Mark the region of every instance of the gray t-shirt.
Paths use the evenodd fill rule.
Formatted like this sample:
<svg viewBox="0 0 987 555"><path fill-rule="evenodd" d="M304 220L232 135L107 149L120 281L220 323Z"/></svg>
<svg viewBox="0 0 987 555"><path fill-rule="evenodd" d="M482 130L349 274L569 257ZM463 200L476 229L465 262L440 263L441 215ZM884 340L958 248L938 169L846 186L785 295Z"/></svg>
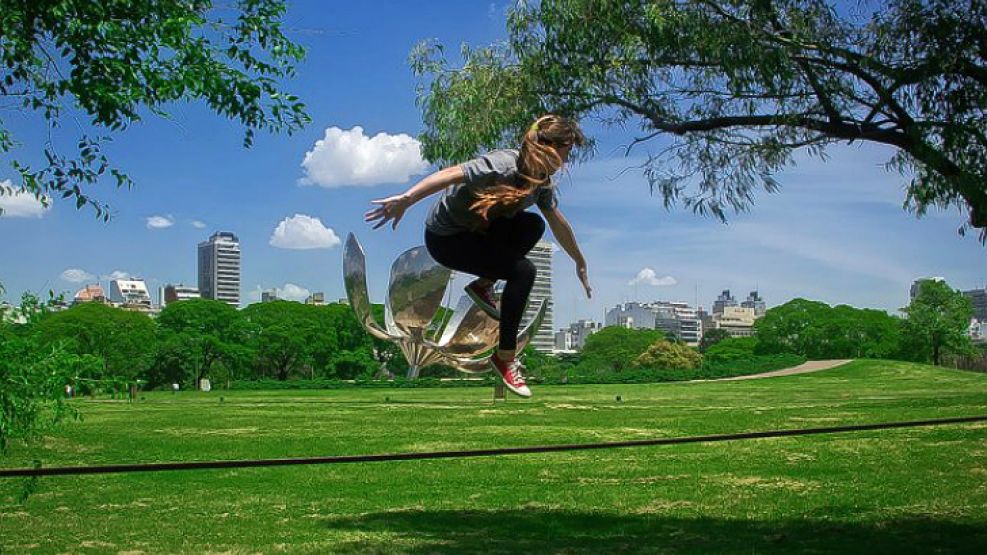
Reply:
<svg viewBox="0 0 987 555"><path fill-rule="evenodd" d="M462 164L465 180L446 189L433 204L426 219L426 229L438 235L451 235L466 231L474 231L482 225L483 219L469 208L476 201L476 193L494 185L502 183L513 183L517 176L519 151L510 149L492 151ZM543 209L552 209L558 205L554 176L550 185L537 188L519 203L514 213L528 208L536 204Z"/></svg>

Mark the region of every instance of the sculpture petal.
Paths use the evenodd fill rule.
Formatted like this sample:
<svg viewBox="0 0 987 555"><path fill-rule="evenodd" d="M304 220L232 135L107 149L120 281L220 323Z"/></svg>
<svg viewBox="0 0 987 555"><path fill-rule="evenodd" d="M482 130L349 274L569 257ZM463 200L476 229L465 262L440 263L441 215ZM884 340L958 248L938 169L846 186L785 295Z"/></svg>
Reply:
<svg viewBox="0 0 987 555"><path fill-rule="evenodd" d="M458 356L448 347L443 347L441 351L445 359L445 363L463 372L476 374L490 371L489 355L478 358L473 358ZM541 300L533 318L523 327L518 336L518 351L523 350L527 344L540 327L547 310L547 303ZM492 351L496 345L497 331L495 326L493 337L493 343L481 352Z"/></svg>
<svg viewBox="0 0 987 555"><path fill-rule="evenodd" d="M387 332L373 319L367 284L366 272L365 255L362 247L353 233L349 233L344 249L343 268L344 285L349 303L353 310L359 323L373 336L379 339L390 340L396 340L399 336Z"/></svg>
<svg viewBox="0 0 987 555"><path fill-rule="evenodd" d="M517 346L518 352L521 352L540 328L546 314L548 305L544 300L540 300L539 305L533 317L521 330L518 335Z"/></svg>
<svg viewBox="0 0 987 555"><path fill-rule="evenodd" d="M499 330L499 323L484 312L467 296L462 296L459 301L450 320L446 325L442 335L435 347L439 348L443 353L457 357L469 358L477 356L495 347L497 343Z"/></svg>
<svg viewBox="0 0 987 555"><path fill-rule="evenodd" d="M435 262L428 253L423 245L406 251L399 256L392 266L388 293L386 301L387 324L391 334L398 330L402 335L406 335L417 341L424 342L425 332L441 305L450 276L451 271Z"/></svg>

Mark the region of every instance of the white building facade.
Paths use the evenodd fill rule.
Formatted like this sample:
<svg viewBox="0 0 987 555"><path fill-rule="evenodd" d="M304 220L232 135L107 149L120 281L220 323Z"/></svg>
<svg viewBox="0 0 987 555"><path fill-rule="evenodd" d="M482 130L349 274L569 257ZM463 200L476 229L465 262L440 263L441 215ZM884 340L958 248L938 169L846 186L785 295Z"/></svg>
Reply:
<svg viewBox="0 0 987 555"><path fill-rule="evenodd" d="M534 349L540 352L547 353L552 353L555 347L552 290L552 259L554 244L541 239L528 254L527 258L533 262L537 270L535 281L521 325L533 318L540 300L544 300L547 304L545 316L541 326L532 339L531 343Z"/></svg>
<svg viewBox="0 0 987 555"><path fill-rule="evenodd" d="M561 328L555 334L555 353L568 352L575 352L581 350L585 345L587 337L603 328L602 324L585 320L579 320L578 322L570 324L569 328Z"/></svg>
<svg viewBox="0 0 987 555"><path fill-rule="evenodd" d="M698 345L702 337L703 329L702 323L697 309L684 302L655 301L650 303L629 302L615 307L607 311L604 322L608 326L616 326L635 329L660 329L673 334L689 345Z"/></svg>
<svg viewBox="0 0 987 555"><path fill-rule="evenodd" d="M732 337L748 337L753 335L753 330L755 322L758 317L755 313L755 309L750 307L726 306L722 312L713 315L714 326L719 329L723 329Z"/></svg>
<svg viewBox="0 0 987 555"><path fill-rule="evenodd" d="M126 307L152 309L152 301L144 279L111 280L109 302Z"/></svg>
<svg viewBox="0 0 987 555"><path fill-rule="evenodd" d="M236 307L240 304L241 276L241 253L239 240L236 235L230 232L216 232L208 240L198 244L198 289L202 298L212 299L225 302Z"/></svg>

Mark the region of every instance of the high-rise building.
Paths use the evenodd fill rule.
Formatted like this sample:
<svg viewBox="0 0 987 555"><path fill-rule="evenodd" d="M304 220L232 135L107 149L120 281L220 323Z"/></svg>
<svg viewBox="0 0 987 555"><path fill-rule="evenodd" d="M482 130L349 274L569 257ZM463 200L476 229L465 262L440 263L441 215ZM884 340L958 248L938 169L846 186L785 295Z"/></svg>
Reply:
<svg viewBox="0 0 987 555"><path fill-rule="evenodd" d="M757 290L750 292L746 300L742 302L740 306L744 308L752 308L756 317L759 317L764 315L766 311L766 304L763 298L759 294Z"/></svg>
<svg viewBox="0 0 987 555"><path fill-rule="evenodd" d="M748 337L753 335L753 329L756 318L754 308L732 306L728 306L720 313L714 315L714 325L716 328L723 329L732 337Z"/></svg>
<svg viewBox="0 0 987 555"><path fill-rule="evenodd" d="M701 329L704 334L706 330L714 329L715 326L712 314L708 312L700 305L697 311L697 317L700 322Z"/></svg>
<svg viewBox="0 0 987 555"><path fill-rule="evenodd" d="M552 284L552 266L553 244L541 239L529 253L527 258L533 262L537 270L537 274L533 288L529 297L528 305L522 322L530 321L534 316L539 300L544 300L547 304L546 314L541 326L532 339L531 344L535 350L545 353L551 353L554 349Z"/></svg>
<svg viewBox="0 0 987 555"><path fill-rule="evenodd" d="M723 290L722 292L713 303L712 312L714 315L723 313L725 307L734 307L738 306L736 299L731 294L729 289L727 290Z"/></svg>
<svg viewBox="0 0 987 555"><path fill-rule="evenodd" d="M261 298L261 303L266 303L281 300L278 294L277 288L273 289L262 291Z"/></svg>
<svg viewBox="0 0 987 555"><path fill-rule="evenodd" d="M702 322L697 309L690 306L686 303L682 302L673 302L668 304L670 304L677 322L677 328L676 333L678 337L688 345L697 346L702 338L703 331Z"/></svg>
<svg viewBox="0 0 987 555"><path fill-rule="evenodd" d="M970 299L973 306L975 319L982 323L987 323L987 288L986 288L965 291L962 293Z"/></svg>
<svg viewBox="0 0 987 555"><path fill-rule="evenodd" d="M654 329L656 326L656 315L649 305L636 302L628 302L608 310L605 316L605 326L617 326L632 329Z"/></svg>
<svg viewBox="0 0 987 555"><path fill-rule="evenodd" d="M152 301L144 279L134 278L132 279L119 279L110 281L110 293L109 298L110 302L117 304L124 308L143 311L150 311L152 308Z"/></svg>
<svg viewBox="0 0 987 555"><path fill-rule="evenodd" d="M305 304L317 306L321 306L325 305L325 296L323 292L314 292L305 299Z"/></svg>
<svg viewBox="0 0 987 555"><path fill-rule="evenodd" d="M580 320L578 322L570 324L569 328L561 328L555 334L555 352L571 352L581 350L585 345L586 339L591 335L602 329L602 324L590 321Z"/></svg>
<svg viewBox="0 0 987 555"><path fill-rule="evenodd" d="M216 232L208 240L198 244L198 288L202 298L213 299L229 303L234 306L238 306L240 301L240 292L241 254L239 241L236 235L230 232Z"/></svg>
<svg viewBox="0 0 987 555"><path fill-rule="evenodd" d="M573 338L572 334L568 328L560 328L554 335L554 350L556 353L565 352L572 352L575 350L573 346Z"/></svg>
<svg viewBox="0 0 987 555"><path fill-rule="evenodd" d="M162 307L164 307L171 303L186 300L200 298L201 294L197 288L180 284L168 284L161 288L159 292L159 301Z"/></svg>

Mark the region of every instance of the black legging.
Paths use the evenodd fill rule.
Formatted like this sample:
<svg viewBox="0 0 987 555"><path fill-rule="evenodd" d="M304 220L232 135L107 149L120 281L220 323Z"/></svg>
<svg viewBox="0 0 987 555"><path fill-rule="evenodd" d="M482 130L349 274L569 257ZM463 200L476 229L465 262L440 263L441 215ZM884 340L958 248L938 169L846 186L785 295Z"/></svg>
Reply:
<svg viewBox="0 0 987 555"><path fill-rule="evenodd" d="M526 256L545 232L545 223L539 215L530 212L521 211L510 218L494 218L485 232L464 232L448 236L438 235L426 229L425 244L432 257L443 266L491 280L507 280L501 297L499 347L503 350L515 350L520 323L536 276L536 267Z"/></svg>

